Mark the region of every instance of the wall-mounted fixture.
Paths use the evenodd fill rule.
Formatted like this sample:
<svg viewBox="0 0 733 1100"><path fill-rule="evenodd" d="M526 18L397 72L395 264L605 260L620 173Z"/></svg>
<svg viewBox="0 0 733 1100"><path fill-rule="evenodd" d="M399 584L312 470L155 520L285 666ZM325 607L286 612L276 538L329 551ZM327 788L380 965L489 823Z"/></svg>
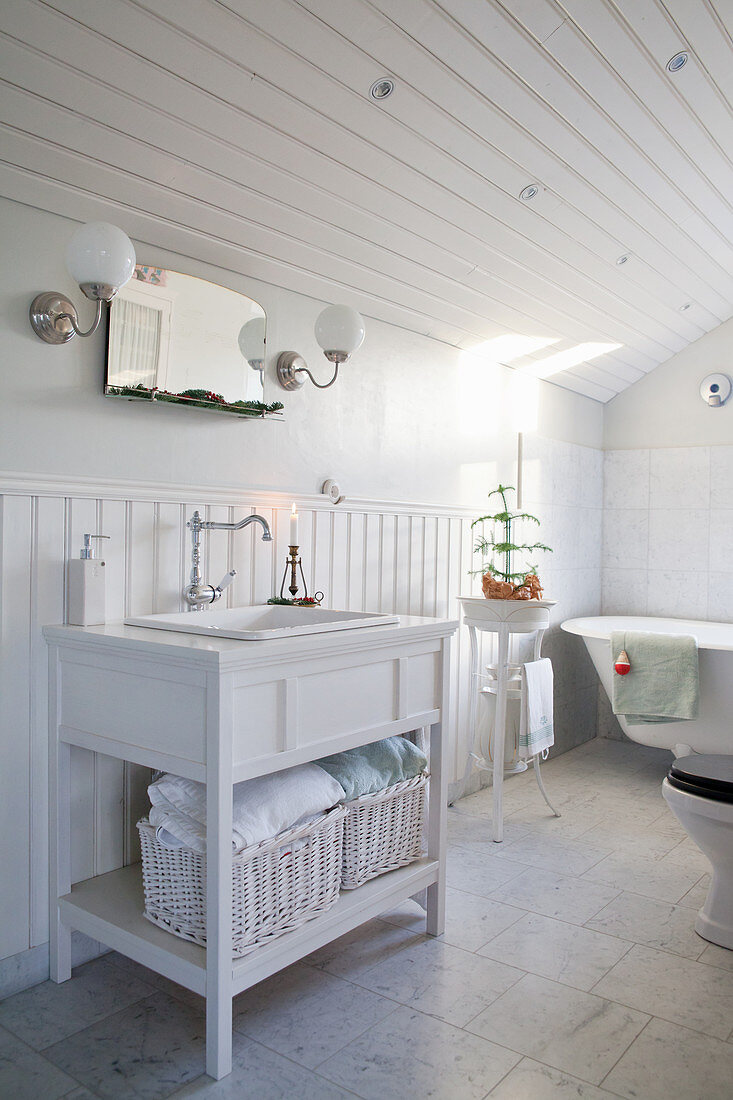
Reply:
<svg viewBox="0 0 733 1100"><path fill-rule="evenodd" d="M333 376L327 383L318 383L308 368L303 358L297 353L291 351L280 353L277 363L277 377L282 387L287 390L298 390L304 385L305 378L300 375L307 375L315 386L322 389L330 387L336 380L340 365L348 360L351 354L362 345L365 334L365 327L363 319L357 311L344 305L333 305L325 308L316 320L314 328L316 339L328 360L336 365Z"/></svg>
<svg viewBox="0 0 733 1100"><path fill-rule="evenodd" d="M29 313L31 325L38 336L49 344L64 344L77 335L85 338L96 331L102 316L103 304L111 301L120 288L126 284L133 275L136 259L133 245L124 232L114 225L102 222L84 224L73 235L66 249L66 268L76 280L85 296L96 303L95 321L87 331L79 329L77 312L72 302L58 291L41 292L32 302Z"/></svg>
<svg viewBox="0 0 733 1100"><path fill-rule="evenodd" d="M700 385L700 393L703 401L711 407L722 407L731 395L731 381L726 375L719 373L715 373L710 375L703 379Z"/></svg>
<svg viewBox="0 0 733 1100"><path fill-rule="evenodd" d="M252 318L242 326L238 336L238 342L241 353L253 370L259 372L261 380L264 374L265 334L265 316Z"/></svg>

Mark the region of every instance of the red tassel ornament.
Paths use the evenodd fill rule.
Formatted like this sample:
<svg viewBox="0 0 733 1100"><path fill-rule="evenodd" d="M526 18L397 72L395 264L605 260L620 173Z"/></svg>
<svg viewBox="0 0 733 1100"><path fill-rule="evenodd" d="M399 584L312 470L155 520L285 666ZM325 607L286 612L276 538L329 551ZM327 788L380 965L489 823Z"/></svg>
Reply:
<svg viewBox="0 0 733 1100"><path fill-rule="evenodd" d="M630 672L631 668L630 660L626 651L622 650L617 657L614 663L614 669L617 674L622 676L626 675Z"/></svg>

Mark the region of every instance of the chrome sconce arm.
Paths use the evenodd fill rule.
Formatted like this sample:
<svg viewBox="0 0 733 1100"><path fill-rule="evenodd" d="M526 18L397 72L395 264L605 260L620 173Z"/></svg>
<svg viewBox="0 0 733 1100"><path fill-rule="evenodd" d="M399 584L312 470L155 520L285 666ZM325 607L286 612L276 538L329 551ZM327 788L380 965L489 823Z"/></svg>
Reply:
<svg viewBox="0 0 733 1100"><path fill-rule="evenodd" d="M104 303L108 304L133 275L136 259L133 245L121 229L108 223L89 223L80 227L70 240L66 255L66 267L77 281L83 294L96 304L95 318L90 328L84 330L79 326L77 309L62 292L49 291L38 294L31 304L29 314L30 323L36 335L46 343L58 345L66 343L75 336L88 337L96 331L102 318Z"/></svg>
<svg viewBox="0 0 733 1100"><path fill-rule="evenodd" d="M358 312L347 306L329 306L324 309L316 320L314 329L316 338L325 356L335 367L333 375L328 382L322 383L318 382L308 367L303 357L292 351L284 352L279 355L276 367L277 378L282 388L291 391L300 389L304 384L306 375L317 389L330 388L337 380L340 366L349 359L351 354L362 345L365 334L364 321Z"/></svg>
<svg viewBox="0 0 733 1100"><path fill-rule="evenodd" d="M324 353L327 359L336 365L332 378L326 383L319 383L307 366L302 356L294 352L284 352L279 355L276 368L278 380L283 388L287 390L298 390L304 385L304 379L296 377L300 374L306 374L316 388L325 389L333 385L337 379L340 365L348 359L349 355L344 352L325 351Z"/></svg>

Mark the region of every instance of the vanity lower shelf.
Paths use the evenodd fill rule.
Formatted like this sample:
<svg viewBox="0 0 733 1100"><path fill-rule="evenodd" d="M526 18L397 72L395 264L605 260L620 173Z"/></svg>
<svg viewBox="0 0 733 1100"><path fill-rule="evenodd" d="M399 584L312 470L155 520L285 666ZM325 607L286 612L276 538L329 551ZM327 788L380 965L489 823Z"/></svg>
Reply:
<svg viewBox="0 0 733 1100"><path fill-rule="evenodd" d="M59 899L59 914L64 923L203 996L206 992L206 950L156 927L143 916L144 900L140 864L135 864L79 883ZM438 881L440 861L423 858L406 867L381 875L355 890L342 892L336 904L326 913L258 948L245 957L232 959L233 994L239 993L388 909L391 904L404 900Z"/></svg>

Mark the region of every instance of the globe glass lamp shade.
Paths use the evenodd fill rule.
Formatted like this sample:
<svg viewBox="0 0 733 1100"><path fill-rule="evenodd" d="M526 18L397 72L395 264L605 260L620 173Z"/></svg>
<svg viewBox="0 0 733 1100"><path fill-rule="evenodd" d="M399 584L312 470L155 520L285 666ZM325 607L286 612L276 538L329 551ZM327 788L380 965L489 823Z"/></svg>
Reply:
<svg viewBox="0 0 733 1100"><path fill-rule="evenodd" d="M319 345L327 355L331 352L338 353L346 358L360 347L365 337L365 327L363 319L357 311L349 307L341 305L332 305L324 309L315 322L315 336Z"/></svg>
<svg viewBox="0 0 733 1100"><path fill-rule="evenodd" d="M264 358L265 346L265 317L255 317L246 322L242 327L238 335L238 343L242 356L251 364L256 363L261 364Z"/></svg>
<svg viewBox="0 0 733 1100"><path fill-rule="evenodd" d="M73 235L66 249L66 267L88 298L109 301L120 288L126 284L133 275L136 259L133 244L123 231L112 224L101 222L83 224Z"/></svg>

